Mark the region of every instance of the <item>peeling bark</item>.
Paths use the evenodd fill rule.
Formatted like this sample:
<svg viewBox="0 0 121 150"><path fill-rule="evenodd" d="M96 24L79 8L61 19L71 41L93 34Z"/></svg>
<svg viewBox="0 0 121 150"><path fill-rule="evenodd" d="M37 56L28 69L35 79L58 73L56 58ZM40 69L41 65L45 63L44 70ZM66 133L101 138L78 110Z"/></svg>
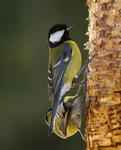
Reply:
<svg viewBox="0 0 121 150"><path fill-rule="evenodd" d="M89 71L87 75L87 100L86 98L87 108L86 134L87 140L87 150L121 150L121 0L88 0L89 14L89 29L88 27L89 42L85 45L89 50L89 57L91 61L88 65Z"/></svg>

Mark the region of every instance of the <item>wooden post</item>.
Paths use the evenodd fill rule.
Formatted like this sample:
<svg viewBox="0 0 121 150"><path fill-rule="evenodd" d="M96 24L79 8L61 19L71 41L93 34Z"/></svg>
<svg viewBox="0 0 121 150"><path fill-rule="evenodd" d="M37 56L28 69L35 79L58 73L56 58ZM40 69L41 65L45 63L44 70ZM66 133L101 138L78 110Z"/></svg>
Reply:
<svg viewBox="0 0 121 150"><path fill-rule="evenodd" d="M87 105L86 128L87 146L87 150L121 150L121 0L88 0L89 14L89 25L88 29L89 41L87 47L89 50L89 57L91 60L88 65L89 71L87 74L87 97L86 101Z"/></svg>

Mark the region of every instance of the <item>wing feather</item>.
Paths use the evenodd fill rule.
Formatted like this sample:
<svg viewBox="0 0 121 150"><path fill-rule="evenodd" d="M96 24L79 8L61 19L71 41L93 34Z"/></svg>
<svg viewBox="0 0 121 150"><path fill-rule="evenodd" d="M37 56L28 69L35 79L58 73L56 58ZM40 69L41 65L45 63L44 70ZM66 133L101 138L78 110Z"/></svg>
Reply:
<svg viewBox="0 0 121 150"><path fill-rule="evenodd" d="M64 45L63 51L62 53L56 62L53 67L52 67L51 63L48 69L48 86L49 96L52 100L53 95L57 95L56 94L59 88L60 83L61 84L63 76L66 70L68 64L70 60L72 52L72 50L69 44L67 43L65 44Z"/></svg>
<svg viewBox="0 0 121 150"><path fill-rule="evenodd" d="M57 110L58 105L60 100L63 95L61 95L61 93L63 86L65 83L63 81L63 76L65 72L71 57L72 51L72 50L69 44L65 43L67 44L64 44L64 48L62 53L54 66L56 66L52 68L53 71L52 86L54 98L53 96L54 99L52 99L53 108L52 109L52 113L49 129L50 134L53 130L53 123Z"/></svg>

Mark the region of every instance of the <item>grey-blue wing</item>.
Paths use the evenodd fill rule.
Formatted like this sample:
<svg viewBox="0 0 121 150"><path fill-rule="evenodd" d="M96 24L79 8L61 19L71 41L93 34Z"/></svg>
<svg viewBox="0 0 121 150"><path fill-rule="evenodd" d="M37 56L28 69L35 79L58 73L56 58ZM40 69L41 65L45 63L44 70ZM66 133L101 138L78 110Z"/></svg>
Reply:
<svg viewBox="0 0 121 150"><path fill-rule="evenodd" d="M60 56L56 63L53 67L53 73L54 73L52 81L53 81L52 85L53 91L54 101L52 102L53 104L52 110L52 114L50 122L49 130L50 134L53 130L53 123L57 110L58 105L62 95L60 95L64 84L62 78L63 80L63 76L66 70L68 64L70 60L72 52L71 46L69 44L65 44L64 47L63 52Z"/></svg>
<svg viewBox="0 0 121 150"><path fill-rule="evenodd" d="M53 94L53 96L56 95L57 91L61 89L58 88L60 88L60 84L64 84L62 83L62 79L66 69L71 57L72 51L71 47L70 45L66 43L64 46L63 52L58 59L53 67L52 67L51 63L48 69L48 83L49 95L51 98Z"/></svg>
<svg viewBox="0 0 121 150"><path fill-rule="evenodd" d="M72 51L72 50L69 44L65 44L64 47L63 53L62 54L59 58L54 66L53 70L54 70L53 86L54 92L54 96L58 90L59 86L61 82L66 69L71 57Z"/></svg>

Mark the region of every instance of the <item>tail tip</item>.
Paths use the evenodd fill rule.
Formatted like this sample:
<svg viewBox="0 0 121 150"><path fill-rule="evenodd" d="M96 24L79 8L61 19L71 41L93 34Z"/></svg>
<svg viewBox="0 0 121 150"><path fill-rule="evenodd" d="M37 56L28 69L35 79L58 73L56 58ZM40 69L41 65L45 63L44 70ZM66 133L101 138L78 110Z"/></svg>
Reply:
<svg viewBox="0 0 121 150"><path fill-rule="evenodd" d="M50 136L53 132L53 128L54 127L50 126L49 127L48 135Z"/></svg>

